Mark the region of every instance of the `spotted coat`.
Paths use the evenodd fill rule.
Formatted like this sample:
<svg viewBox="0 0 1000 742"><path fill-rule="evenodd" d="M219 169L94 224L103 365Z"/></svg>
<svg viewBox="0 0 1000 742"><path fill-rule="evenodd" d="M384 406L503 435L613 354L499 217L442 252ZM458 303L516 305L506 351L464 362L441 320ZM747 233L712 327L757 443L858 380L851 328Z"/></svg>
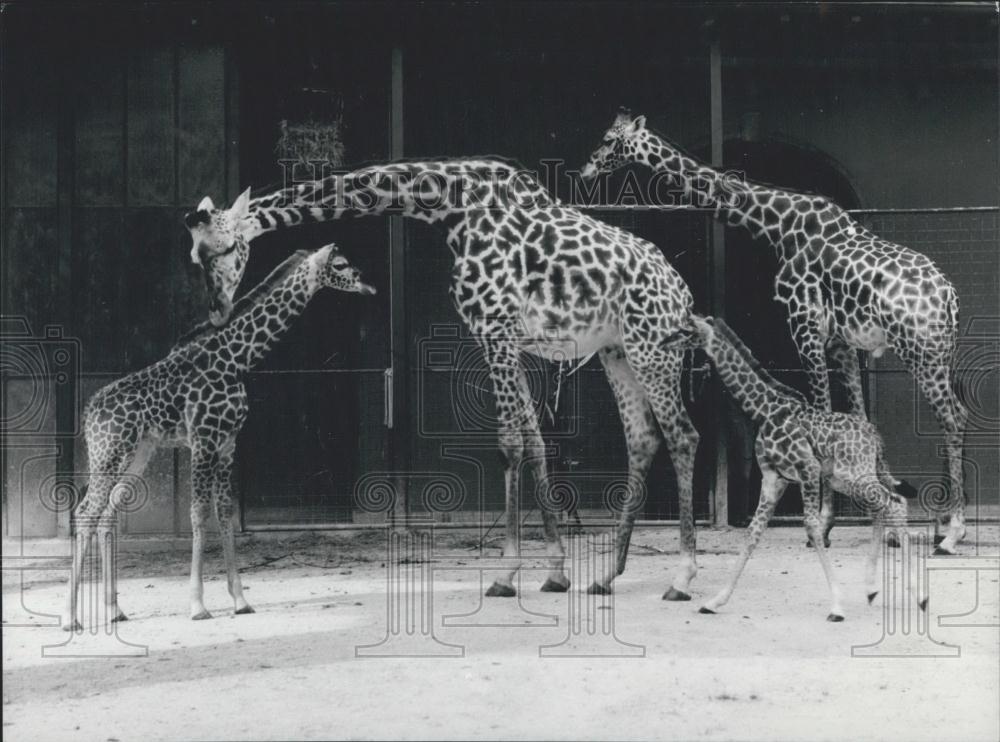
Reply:
<svg viewBox="0 0 1000 742"><path fill-rule="evenodd" d="M675 145L646 127L645 117L620 113L582 171L587 178L636 162L672 178L697 204L714 209L715 216L773 245L780 263L775 280L775 298L786 307L789 327L808 375L813 403L831 410L827 354L841 370L847 383L851 412L865 415L857 349L877 357L890 348L909 369L945 433L951 491L949 510L941 514L941 524L949 524L940 550L950 554L965 534L962 448L968 413L952 386L960 301L953 285L932 261L922 254L879 237L825 197L787 191L716 170L692 158Z"/></svg>
<svg viewBox="0 0 1000 742"><path fill-rule="evenodd" d="M480 342L491 372L499 419L499 445L504 460L507 507L507 540L504 552L512 566L487 590L488 595L514 596L512 580L519 564L520 544L516 502L522 461L528 460L543 494L548 480L544 458L530 453L544 448L520 356L524 351L549 359L600 357L617 399L627 438L631 495L624 506L619 526L618 558L591 588L605 591L624 566L628 542L645 477L663 432L678 476L683 559L668 595L681 599L696 570L692 491L693 462L698 436L682 403L679 381L692 301L690 290L654 245L569 207L550 196L534 177L505 160L485 159L387 163L300 184L251 200L246 192L229 210L216 209L208 198L185 219L193 237L192 256L205 267L218 293L235 292L220 271L234 245L266 232L310 222L374 215L399 215L439 226L454 257L450 295L460 316ZM568 585L555 513L542 507L551 570L542 590L563 591Z"/></svg>
<svg viewBox="0 0 1000 742"><path fill-rule="evenodd" d="M141 475L155 448L185 446L191 450L191 513L193 540L191 583L191 617L196 619L211 618L202 601L202 551L205 526L213 506L220 524L230 593L237 613L253 612L244 598L235 562L230 481L237 436L249 412L244 377L268 352L298 316L318 289L329 286L347 292L374 293L332 244L311 254L300 250L279 266L270 276L236 304L229 324L219 329L206 321L180 340L164 359L101 388L88 402L83 416L90 471L89 486L73 515L77 533L70 592L63 626L68 630L76 626L76 602L85 555L95 532L103 551L119 514L143 498L146 486ZM109 598L108 615L113 620L124 620L113 587L104 591ZM105 569L105 579L114 577Z"/></svg>
<svg viewBox="0 0 1000 742"><path fill-rule="evenodd" d="M873 515L874 531L868 566L869 601L875 597L875 568L886 521L894 528L906 528L906 501L893 490L896 484L884 460L882 440L874 426L861 416L824 410L809 404L803 396L774 379L763 369L743 343L722 320L693 318L697 339L706 352L727 390L759 427L755 444L756 457L763 476L760 501L747 531L747 539L729 583L700 610L709 614L727 602L745 565L753 551L789 482L801 484L805 524L829 583L832 599L829 621L843 620L840 595L822 538L820 516L820 481L853 498L857 504Z"/></svg>

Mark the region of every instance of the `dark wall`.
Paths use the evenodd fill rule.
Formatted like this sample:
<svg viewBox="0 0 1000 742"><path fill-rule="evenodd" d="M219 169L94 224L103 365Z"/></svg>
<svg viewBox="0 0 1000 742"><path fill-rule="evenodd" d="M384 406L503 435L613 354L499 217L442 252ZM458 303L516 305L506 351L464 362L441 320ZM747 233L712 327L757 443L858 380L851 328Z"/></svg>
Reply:
<svg viewBox="0 0 1000 742"><path fill-rule="evenodd" d="M105 12L93 6L65 6L57 17L40 6L17 3L5 7L3 33L3 312L23 316L36 334L51 323L76 340L84 373L76 403L100 383L160 358L205 308L202 281L187 259L189 240L179 217L205 194L226 202L245 186L263 187L281 178L274 149L280 120L343 114L347 164L384 159L389 152L389 50L403 50L405 154L412 157L500 154L534 169L553 157L574 168L584 163L620 104L648 114L650 123L690 150L706 153L710 137L708 51L712 39L720 42L726 164L767 180L798 177L866 209L993 205L997 200L997 29L994 14L971 9L834 6L685 6L603 3L438 5L273 3L145 5ZM320 518L342 519L352 506L345 492L361 473L384 468L381 370L388 364L389 282L386 221L369 220L261 238L247 270L248 287L294 249L336 240L375 282L381 295L366 304L333 295L319 301L254 383L255 415L248 427L241 483L256 488L258 512L300 507ZM412 223L406 227L406 349L411 359L410 470L445 468L486 487L473 495L490 510L501 506L491 430L470 437L456 418L464 381L422 373L419 354L436 330L457 323L446 294L451 259L435 231ZM878 216L877 229L932 256L959 287L965 319L980 321L965 341L972 367L995 338L997 286L997 214ZM556 471L617 472L625 466L620 426L601 370L593 361L563 386L561 404L546 424L558 449ZM875 365L871 413L887 435L893 460L914 471L936 460L936 438L898 365L888 356ZM709 267L705 215L601 212L602 216L655 242L689 282L700 310L708 311ZM765 257L737 258L734 249L761 250L729 234L729 250L735 281L728 286L729 317L737 326L749 306L764 306L771 281ZM985 497L995 499L996 399L982 392L974 464ZM770 330L745 321L750 344L777 368L791 366L785 328L774 319ZM647 515L671 515L676 507L667 460L656 463ZM82 465L82 448L70 435L68 443L29 476L36 484L61 466ZM185 529L186 515L167 499L140 528ZM167 457L155 465L167 488L183 489L184 461ZM5 457L5 497L34 453L28 449ZM68 415L48 410L42 437L23 440L45 448ZM801 153L797 173L770 169L767 152ZM449 462L444 446L456 441L478 450ZM698 389L692 386L690 408L707 434ZM272 453L280 447L309 451L306 461ZM705 469L699 482L700 513L707 514ZM539 384L554 393L551 372L538 371ZM33 392L23 385L8 393L27 400ZM45 509L42 530L54 528L55 517ZM566 180L551 185L566 196Z"/></svg>

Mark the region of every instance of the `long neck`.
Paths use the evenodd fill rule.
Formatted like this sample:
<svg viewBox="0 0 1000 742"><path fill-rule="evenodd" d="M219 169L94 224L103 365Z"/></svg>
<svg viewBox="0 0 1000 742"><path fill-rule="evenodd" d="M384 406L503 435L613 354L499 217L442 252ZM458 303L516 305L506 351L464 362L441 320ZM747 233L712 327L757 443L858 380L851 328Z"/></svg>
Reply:
<svg viewBox="0 0 1000 742"><path fill-rule="evenodd" d="M813 237L827 237L841 230L851 233L851 229L861 229L848 214L827 199L818 196L787 191L747 180L741 173L720 171L691 157L669 142L649 130L643 130L633 158L657 172L668 174L683 190L685 197L696 205L713 208L715 217L733 226L743 227L755 237L764 239L776 249L780 258L789 258L806 246Z"/></svg>
<svg viewBox="0 0 1000 742"><path fill-rule="evenodd" d="M444 223L460 220L471 209L495 208L504 209L512 205L539 206L556 202L534 178L506 163L494 160L456 160L437 162L401 162L369 167L347 173L331 175L322 179L299 183L250 202L250 214L253 227L245 234L250 240L263 233L311 222L320 222L351 217L398 215L432 223Z"/></svg>
<svg viewBox="0 0 1000 742"><path fill-rule="evenodd" d="M315 254L301 263L294 271L281 281L261 299L233 318L217 335L219 344L230 349L240 371L249 371L262 361L274 345L286 332L302 312L319 287L317 255Z"/></svg>
<svg viewBox="0 0 1000 742"><path fill-rule="evenodd" d="M780 412L801 407L803 402L801 397L769 375L756 361L744 346L738 347L721 333L715 332L703 346L726 388L750 417L759 422Z"/></svg>

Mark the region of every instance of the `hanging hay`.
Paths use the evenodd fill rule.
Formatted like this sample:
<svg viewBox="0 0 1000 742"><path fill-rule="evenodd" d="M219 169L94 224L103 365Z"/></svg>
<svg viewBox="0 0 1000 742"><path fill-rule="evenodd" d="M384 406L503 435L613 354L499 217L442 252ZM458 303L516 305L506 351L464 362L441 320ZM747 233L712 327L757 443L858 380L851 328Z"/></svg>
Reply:
<svg viewBox="0 0 1000 742"><path fill-rule="evenodd" d="M321 162L328 163L336 169L344 165L345 148L342 140L343 118L339 116L331 122L322 123L312 119L302 123L289 123L288 119L280 122L281 134L275 150L281 160L294 160L305 163L312 162Z"/></svg>

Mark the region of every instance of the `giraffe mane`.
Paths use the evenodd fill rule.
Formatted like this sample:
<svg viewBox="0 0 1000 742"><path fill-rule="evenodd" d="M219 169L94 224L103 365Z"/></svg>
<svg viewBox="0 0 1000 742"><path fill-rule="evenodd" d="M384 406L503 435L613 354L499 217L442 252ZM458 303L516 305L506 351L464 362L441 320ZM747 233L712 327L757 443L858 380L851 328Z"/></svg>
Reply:
<svg viewBox="0 0 1000 742"><path fill-rule="evenodd" d="M285 280L311 253L307 250L297 250L280 264L264 279L241 297L234 304L229 319L225 325L218 327L207 320L197 325L183 335L175 342L173 349L179 348L196 340L210 335L217 331L225 329L235 318L247 312L257 304L279 284Z"/></svg>
<svg viewBox="0 0 1000 742"><path fill-rule="evenodd" d="M523 164L517 159L499 155L485 154L483 155L455 156L425 157L407 157L391 160L369 160L353 165L349 169L343 168L337 171L352 172L369 168L397 164L411 164L422 163L443 164L469 161L486 162L496 162L513 168L517 170L525 170Z"/></svg>
<svg viewBox="0 0 1000 742"><path fill-rule="evenodd" d="M795 190L765 181L747 178L746 183L759 186L772 190L779 191L792 195L796 195L814 198L822 198L839 207L833 199L821 193L805 190ZM701 157L695 155L678 144L672 139L653 127L646 124L645 129L668 144L680 154L698 163L717 170L724 166L715 166L708 163Z"/></svg>
<svg viewBox="0 0 1000 742"><path fill-rule="evenodd" d="M713 324L715 329L733 348L762 380L770 388L779 395L804 406L809 406L809 402L802 393L779 381L766 370L734 331L720 318L715 318Z"/></svg>

